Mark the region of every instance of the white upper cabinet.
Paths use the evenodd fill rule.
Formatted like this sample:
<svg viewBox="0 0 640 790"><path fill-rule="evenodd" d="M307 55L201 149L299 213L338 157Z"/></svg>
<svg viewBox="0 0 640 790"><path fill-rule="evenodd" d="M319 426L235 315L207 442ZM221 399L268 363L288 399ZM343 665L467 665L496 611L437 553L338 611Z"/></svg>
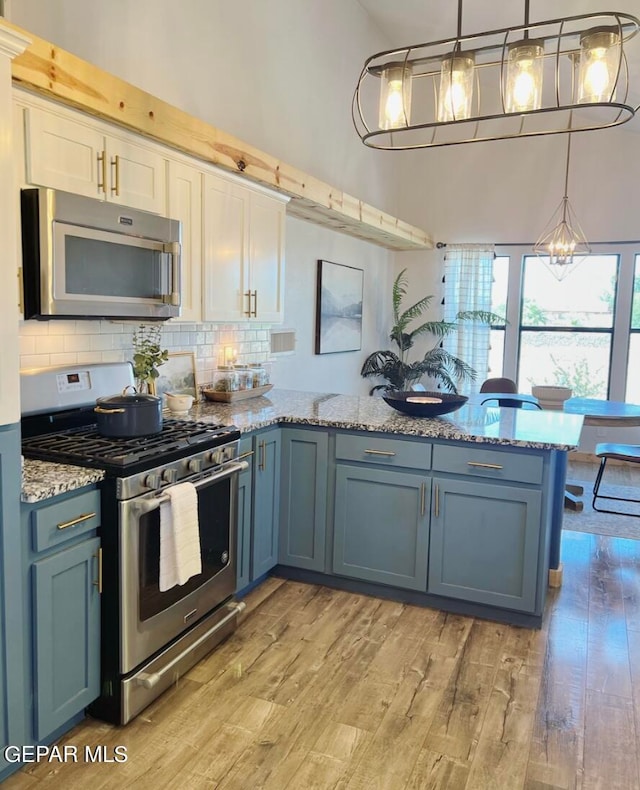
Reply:
<svg viewBox="0 0 640 790"><path fill-rule="evenodd" d="M168 197L167 214L171 218L182 222L181 252L181 312L179 320L198 322L202 320L202 186L203 174L198 168L171 159L168 163Z"/></svg>
<svg viewBox="0 0 640 790"><path fill-rule="evenodd" d="M286 206L286 198L264 193L260 189L246 186L217 174L207 173L204 180L203 218L204 234L204 295L203 318L212 321L255 321L277 323L283 320L284 261L284 229Z"/></svg>
<svg viewBox="0 0 640 790"><path fill-rule="evenodd" d="M161 154L139 143L136 135L107 133L99 122L87 123L85 117L66 111L53 111L30 105L24 109L26 183L48 187L104 200L164 215L166 207L166 184L165 159Z"/></svg>

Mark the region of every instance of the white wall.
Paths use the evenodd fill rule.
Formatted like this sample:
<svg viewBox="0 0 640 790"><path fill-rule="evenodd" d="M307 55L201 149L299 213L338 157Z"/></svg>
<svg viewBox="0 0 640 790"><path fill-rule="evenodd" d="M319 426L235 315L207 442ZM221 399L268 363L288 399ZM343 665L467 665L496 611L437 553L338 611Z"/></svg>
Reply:
<svg viewBox="0 0 640 790"><path fill-rule="evenodd" d="M181 4L164 0L47 0L21 0L10 5L11 21L241 139L371 204L395 214L395 161L363 146L352 128L350 104L353 89L366 55L385 46L380 34L356 0L185 0ZM368 392L367 383L358 375L365 354L387 344L390 296L394 257L388 250L288 217L287 224L285 297L285 325L297 329L296 355L281 358L273 368L273 380L278 386L349 393ZM365 285L362 351L320 356L314 355L316 262L319 257L364 269ZM46 326L22 326L22 365L51 364L117 358L130 358L130 331L106 322L87 329L79 322ZM200 379L205 381L222 344L239 346L241 362L268 356L260 327L260 338L248 340L254 328L249 325L198 325L179 330L167 325L164 342L171 350L195 349Z"/></svg>

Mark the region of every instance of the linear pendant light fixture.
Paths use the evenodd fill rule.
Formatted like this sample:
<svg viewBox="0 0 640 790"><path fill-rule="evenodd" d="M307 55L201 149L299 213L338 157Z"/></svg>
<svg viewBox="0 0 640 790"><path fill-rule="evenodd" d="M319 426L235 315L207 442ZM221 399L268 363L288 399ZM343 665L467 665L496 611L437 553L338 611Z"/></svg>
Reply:
<svg viewBox="0 0 640 790"><path fill-rule="evenodd" d="M629 100L628 56L634 48L640 59L640 19L626 13L599 12L533 23L529 23L529 0L525 0L524 25L462 36L462 0L458 0L457 35L453 38L376 53L365 61L354 94L351 110L356 131L366 146L387 150L403 150L444 146L464 143L594 130L619 125L631 119L640 107Z"/></svg>

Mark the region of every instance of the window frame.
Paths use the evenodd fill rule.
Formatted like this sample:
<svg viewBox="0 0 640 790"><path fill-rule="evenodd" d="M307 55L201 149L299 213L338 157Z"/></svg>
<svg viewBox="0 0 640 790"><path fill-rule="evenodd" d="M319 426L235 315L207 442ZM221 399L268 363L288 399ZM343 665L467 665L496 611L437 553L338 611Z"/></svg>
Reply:
<svg viewBox="0 0 640 790"><path fill-rule="evenodd" d="M640 256L640 242L620 243L592 243L592 253L618 256L617 281L614 296L613 325L609 328L566 328L547 327L541 328L523 327L521 323L524 274L524 257L532 255L530 244L496 244L496 255L509 257L509 269L507 295L507 318L502 375L518 381L521 335L523 331L569 331L605 333L611 333L610 361L607 399L625 401L627 373L629 358L633 289L636 256ZM580 271L578 266L569 277L580 277Z"/></svg>

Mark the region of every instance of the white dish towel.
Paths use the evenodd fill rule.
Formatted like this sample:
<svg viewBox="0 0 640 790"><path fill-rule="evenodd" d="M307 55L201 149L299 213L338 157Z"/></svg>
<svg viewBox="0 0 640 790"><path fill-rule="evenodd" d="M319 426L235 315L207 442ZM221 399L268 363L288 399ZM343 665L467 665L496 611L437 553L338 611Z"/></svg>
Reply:
<svg viewBox="0 0 640 790"><path fill-rule="evenodd" d="M183 585L192 577L200 573L202 569L198 515L198 498L196 489L192 483L186 482L169 487L163 493L169 497L169 501L160 503L160 559L159 590L165 591L177 585Z"/></svg>

